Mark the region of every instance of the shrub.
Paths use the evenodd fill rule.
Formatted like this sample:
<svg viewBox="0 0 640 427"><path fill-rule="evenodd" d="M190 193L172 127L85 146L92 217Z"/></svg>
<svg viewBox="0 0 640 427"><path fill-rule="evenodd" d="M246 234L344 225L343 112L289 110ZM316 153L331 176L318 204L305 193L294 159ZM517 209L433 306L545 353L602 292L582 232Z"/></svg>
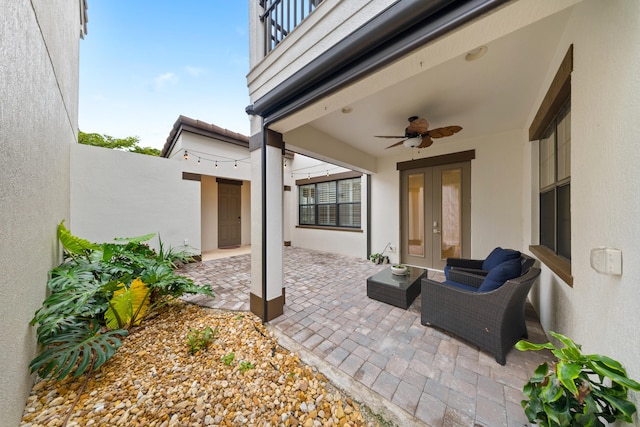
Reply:
<svg viewBox="0 0 640 427"><path fill-rule="evenodd" d="M189 278L176 275L173 269L173 259L165 253L159 255L144 242L150 240L154 234L132 238L116 239L116 243L96 244L73 235L64 225L64 221L58 225L58 237L64 249L64 262L50 271L50 278L47 283L50 293L31 321L31 325L37 325L37 338L44 351L30 363L31 373L38 371L42 378L50 376L59 380L71 373L75 378L87 371L96 370L112 356L122 343L120 338L126 336L131 327L138 324L150 313L174 299L189 293L213 296L209 287L198 286Z"/></svg>

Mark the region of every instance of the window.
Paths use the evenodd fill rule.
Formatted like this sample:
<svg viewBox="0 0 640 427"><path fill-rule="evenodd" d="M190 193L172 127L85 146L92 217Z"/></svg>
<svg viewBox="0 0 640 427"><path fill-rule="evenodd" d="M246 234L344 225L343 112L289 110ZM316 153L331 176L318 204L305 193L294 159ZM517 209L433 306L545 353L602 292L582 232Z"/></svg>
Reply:
<svg viewBox="0 0 640 427"><path fill-rule="evenodd" d="M556 254L568 260L571 260L571 223L570 200L571 134L571 114L570 105L568 104L562 108L540 140L539 156L540 186L540 245L544 246Z"/></svg>
<svg viewBox="0 0 640 427"><path fill-rule="evenodd" d="M353 178L328 181L299 185L299 225L353 228L361 228L361 177Z"/></svg>

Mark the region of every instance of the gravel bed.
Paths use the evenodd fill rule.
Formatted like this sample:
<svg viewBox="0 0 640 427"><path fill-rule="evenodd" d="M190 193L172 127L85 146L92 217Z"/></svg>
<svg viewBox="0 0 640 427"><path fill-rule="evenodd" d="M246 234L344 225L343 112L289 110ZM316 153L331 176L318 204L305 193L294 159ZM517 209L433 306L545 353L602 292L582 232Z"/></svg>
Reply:
<svg viewBox="0 0 640 427"><path fill-rule="evenodd" d="M62 426L74 401L78 398L67 425L72 426L145 426L153 427L204 426L378 426L377 420L342 392L331 385L324 376L311 367L302 364L298 356L281 347L253 314L214 310L178 302L171 305L158 315L132 331L114 357L89 377L69 378L58 382L38 380L31 391L20 426ZM218 330L215 338L207 348L191 356L186 338L192 329L202 331L207 327ZM81 389L86 379L86 389Z"/></svg>

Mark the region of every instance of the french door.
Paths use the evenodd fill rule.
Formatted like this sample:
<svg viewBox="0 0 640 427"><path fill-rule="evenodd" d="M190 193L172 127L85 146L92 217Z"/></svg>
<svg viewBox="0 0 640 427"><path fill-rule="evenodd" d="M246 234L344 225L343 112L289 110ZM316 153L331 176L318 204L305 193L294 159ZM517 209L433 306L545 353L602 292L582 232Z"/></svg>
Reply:
<svg viewBox="0 0 640 427"><path fill-rule="evenodd" d="M471 229L470 225L471 203L470 191L471 183L471 161L405 170L401 171L401 262L426 268L443 269L448 257L470 257L470 239Z"/></svg>

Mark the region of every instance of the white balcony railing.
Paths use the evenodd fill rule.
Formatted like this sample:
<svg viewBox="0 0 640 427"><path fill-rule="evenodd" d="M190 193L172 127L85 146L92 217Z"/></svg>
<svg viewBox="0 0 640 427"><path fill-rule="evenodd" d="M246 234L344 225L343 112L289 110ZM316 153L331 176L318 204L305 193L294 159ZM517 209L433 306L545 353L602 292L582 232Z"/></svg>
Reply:
<svg viewBox="0 0 640 427"><path fill-rule="evenodd" d="M321 0L259 0L264 12L260 17L264 30L264 56L270 52L298 25L323 1Z"/></svg>

